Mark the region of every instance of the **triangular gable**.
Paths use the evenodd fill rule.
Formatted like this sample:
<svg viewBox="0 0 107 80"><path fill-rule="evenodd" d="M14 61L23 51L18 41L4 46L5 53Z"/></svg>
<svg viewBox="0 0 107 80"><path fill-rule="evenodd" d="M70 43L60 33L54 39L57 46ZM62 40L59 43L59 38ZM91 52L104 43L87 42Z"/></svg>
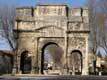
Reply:
<svg viewBox="0 0 107 80"><path fill-rule="evenodd" d="M56 29L63 30L65 30L63 28L51 25L47 25L49 26L46 26L35 29L35 31L39 31L40 30L52 28L52 27Z"/></svg>
<svg viewBox="0 0 107 80"><path fill-rule="evenodd" d="M45 36L50 37L63 37L64 33L64 29L62 28L50 25L48 26L39 28L35 30L35 31L40 33L41 35L47 37Z"/></svg>

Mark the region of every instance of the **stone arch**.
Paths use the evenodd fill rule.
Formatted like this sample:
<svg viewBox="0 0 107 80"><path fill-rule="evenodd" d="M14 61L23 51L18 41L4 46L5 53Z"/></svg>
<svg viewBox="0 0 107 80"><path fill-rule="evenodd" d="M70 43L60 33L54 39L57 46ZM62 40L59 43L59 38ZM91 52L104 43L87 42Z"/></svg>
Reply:
<svg viewBox="0 0 107 80"><path fill-rule="evenodd" d="M62 52L60 52L59 53L60 55L60 59L61 58L62 55L63 57L63 51L63 50L60 50L62 49L56 42L47 42L42 46L41 50L42 48L41 57L41 73L44 74L44 70L45 66L44 68L45 64L44 66L45 60L45 56L44 58L45 54L45 49L49 46L53 45L57 47L58 49L59 47L60 51L62 51ZM58 52L54 53L57 55L55 56L59 56L56 54ZM58 50L57 48L56 52ZM62 53L61 55L60 53ZM59 62L60 60L59 58ZM53 52L54 52L54 51L53 50ZM50 54L50 53L49 52L49 54ZM52 55L52 54L51 53L51 55Z"/></svg>
<svg viewBox="0 0 107 80"><path fill-rule="evenodd" d="M83 61L82 57L83 58L82 52L79 50L72 50L70 54L70 65L69 69L71 70L73 75L76 74L82 74L82 71Z"/></svg>
<svg viewBox="0 0 107 80"><path fill-rule="evenodd" d="M27 74L31 72L31 67L32 69L31 65L32 67L31 63L32 64L31 56L29 56L29 51L26 50L22 52L20 56L20 69L22 73L23 74Z"/></svg>

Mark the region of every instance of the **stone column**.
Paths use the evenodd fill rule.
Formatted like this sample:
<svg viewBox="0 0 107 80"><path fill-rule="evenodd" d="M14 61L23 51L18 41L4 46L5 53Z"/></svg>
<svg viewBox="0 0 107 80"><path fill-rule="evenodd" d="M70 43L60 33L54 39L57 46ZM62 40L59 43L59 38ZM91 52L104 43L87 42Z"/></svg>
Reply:
<svg viewBox="0 0 107 80"><path fill-rule="evenodd" d="M86 52L83 58L83 66L82 75L88 75L88 35L86 38Z"/></svg>
<svg viewBox="0 0 107 80"><path fill-rule="evenodd" d="M41 56L42 52L43 51L39 51L39 53L38 60L39 60L41 61L37 61L39 62L38 63L39 69L39 74L43 74L41 73L42 71L42 67L41 69L42 65L41 67L42 63L41 60L42 60Z"/></svg>
<svg viewBox="0 0 107 80"><path fill-rule="evenodd" d="M65 32L65 38L64 36L65 41L64 39L65 43L64 56L65 61L64 64L64 74L67 75L68 73L68 61L67 63L68 60L67 49L68 51L67 46L68 44L67 43L68 39L66 31Z"/></svg>
<svg viewBox="0 0 107 80"><path fill-rule="evenodd" d="M75 65L73 65L72 75L75 75Z"/></svg>
<svg viewBox="0 0 107 80"><path fill-rule="evenodd" d="M41 62L42 58L41 60L42 51L38 49L42 48L39 46L42 44L39 44L39 38L40 40L39 36L37 39L36 37L36 44L37 42L36 46L36 50L37 48L36 53L36 60L38 61L36 61L38 69L38 74L41 74L41 69L42 71L41 67L42 62L41 64Z"/></svg>
<svg viewBox="0 0 107 80"><path fill-rule="evenodd" d="M88 41L88 37L87 35L86 42L86 75L90 74L89 73L88 68L88 54L89 50L88 52L89 47L88 43L89 45Z"/></svg>
<svg viewBox="0 0 107 80"><path fill-rule="evenodd" d="M18 55L18 50L16 53L17 55L13 58L15 58L14 61L14 65L13 69L12 74L21 74L22 72L20 69L20 63L21 65L20 61L21 57L19 53Z"/></svg>
<svg viewBox="0 0 107 80"><path fill-rule="evenodd" d="M18 55L17 57L17 61L18 69L17 67L18 73L18 74L22 74L22 71L20 69L21 61L20 63L21 57L21 55Z"/></svg>
<svg viewBox="0 0 107 80"><path fill-rule="evenodd" d="M70 59L71 59L71 55L72 54L68 53L68 61L67 59L68 63L68 65L69 71L68 69L68 74L70 74L70 70L69 72L71 66Z"/></svg>
<svg viewBox="0 0 107 80"><path fill-rule="evenodd" d="M36 71L35 69L37 68L37 63L38 65L37 60L37 55L38 57L37 53L38 55L37 50L38 43L37 38L32 41L34 42L35 40L34 46L34 50L31 56L32 58L32 67L31 74L35 74L35 70Z"/></svg>

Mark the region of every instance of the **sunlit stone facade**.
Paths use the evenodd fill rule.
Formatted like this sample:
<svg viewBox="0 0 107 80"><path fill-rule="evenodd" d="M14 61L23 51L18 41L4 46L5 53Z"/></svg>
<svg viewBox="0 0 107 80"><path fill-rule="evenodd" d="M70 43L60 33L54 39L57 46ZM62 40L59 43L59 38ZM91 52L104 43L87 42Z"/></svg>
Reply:
<svg viewBox="0 0 107 80"><path fill-rule="evenodd" d="M43 66L43 47L44 47L48 44L54 43L61 47L63 51L63 55L61 65L62 65L60 69L55 72L61 74L59 75L68 74L72 74L72 75L76 73L76 71L81 70L79 71L81 75L88 75L88 52L89 47L88 43L90 30L89 29L89 23L88 10L87 8L73 7L71 8L66 5L67 4L59 3L41 3L39 4L38 4L34 7L18 7L16 10L17 13L16 18L14 30L16 41L17 46L16 61L15 65L17 69L16 70L17 73L22 73L23 75L24 71L21 71L25 69L23 66L24 66L23 60L20 58L25 58L24 55L21 54L25 53L31 59L28 59L32 61L28 62L30 66L28 73L34 74L45 74ZM71 55L76 52L79 53L81 56L81 65L78 65L81 67L76 67L79 68L81 69L75 69L77 68L75 67L70 68L71 65L70 60L73 61ZM55 71L56 70L51 70L51 73ZM75 62L76 61L72 62L75 63ZM23 69L20 68L23 67Z"/></svg>

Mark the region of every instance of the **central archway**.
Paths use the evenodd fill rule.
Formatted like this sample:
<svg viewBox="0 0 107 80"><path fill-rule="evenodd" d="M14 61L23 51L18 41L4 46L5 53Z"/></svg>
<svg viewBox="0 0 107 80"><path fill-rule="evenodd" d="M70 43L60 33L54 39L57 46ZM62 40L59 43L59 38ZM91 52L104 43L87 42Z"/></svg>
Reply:
<svg viewBox="0 0 107 80"><path fill-rule="evenodd" d="M31 56L29 56L29 52L28 51L24 51L23 53L22 51L20 62L20 69L22 72L22 74L29 74L31 71Z"/></svg>
<svg viewBox="0 0 107 80"><path fill-rule="evenodd" d="M57 44L53 42L50 42L46 44L42 47L41 61L41 73L44 74L45 74L45 72L53 71L57 70L61 70L61 66L62 66L61 60L63 55L63 51L61 47Z"/></svg>
<svg viewBox="0 0 107 80"><path fill-rule="evenodd" d="M82 53L78 50L74 50L71 52L70 61L70 70L72 71L72 75L76 75L74 74L81 75L82 73Z"/></svg>

